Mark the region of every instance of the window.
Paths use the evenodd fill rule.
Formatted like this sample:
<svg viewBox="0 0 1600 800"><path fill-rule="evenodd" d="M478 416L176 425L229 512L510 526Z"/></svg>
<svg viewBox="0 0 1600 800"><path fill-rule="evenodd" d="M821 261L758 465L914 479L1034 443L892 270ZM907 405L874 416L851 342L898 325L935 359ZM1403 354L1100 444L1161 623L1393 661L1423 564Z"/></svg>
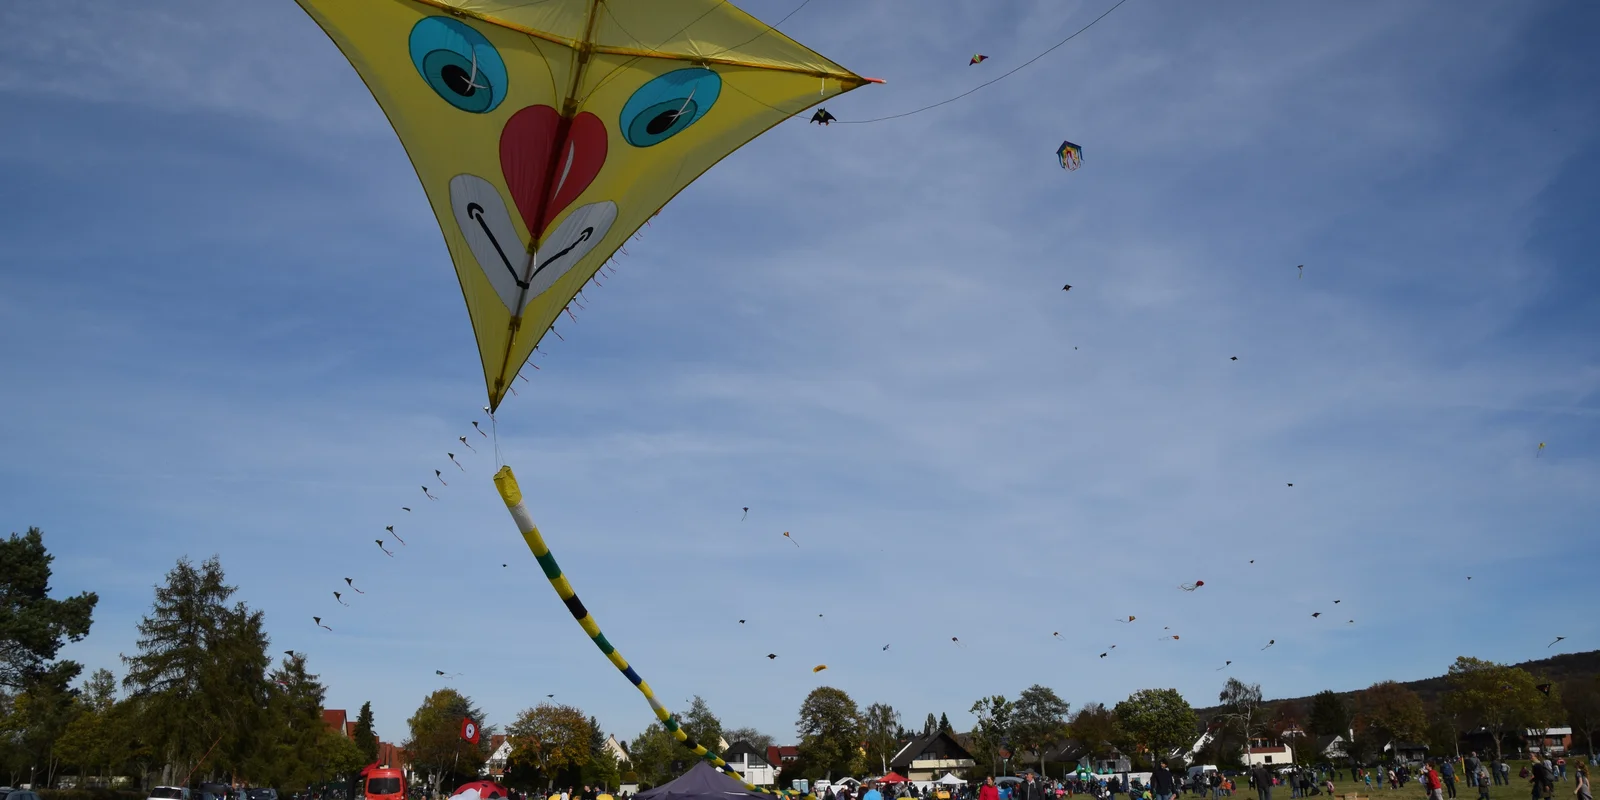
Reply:
<svg viewBox="0 0 1600 800"><path fill-rule="evenodd" d="M1264 757L1264 763L1269 764L1273 763L1272 756L1269 755Z"/></svg>
<svg viewBox="0 0 1600 800"><path fill-rule="evenodd" d="M401 793L400 779L395 777L376 777L368 780L365 791L367 795L389 795Z"/></svg>

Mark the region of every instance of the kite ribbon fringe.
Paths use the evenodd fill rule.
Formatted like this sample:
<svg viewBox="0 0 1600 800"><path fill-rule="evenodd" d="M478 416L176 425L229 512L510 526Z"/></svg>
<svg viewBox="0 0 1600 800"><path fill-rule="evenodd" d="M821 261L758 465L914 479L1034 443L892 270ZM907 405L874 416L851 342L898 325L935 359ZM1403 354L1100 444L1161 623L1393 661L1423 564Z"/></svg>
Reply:
<svg viewBox="0 0 1600 800"><path fill-rule="evenodd" d="M554 558L526 507L514 474L509 466L502 466L494 477L494 483L524 539L557 594L584 631L607 658L644 696L657 717L674 738L695 754L737 780L748 790L773 796L778 793L751 784L714 752L697 743L683 731L674 715L663 706L649 686L605 637L596 622L579 599ZM804 800L816 800L815 795L807 794Z"/></svg>

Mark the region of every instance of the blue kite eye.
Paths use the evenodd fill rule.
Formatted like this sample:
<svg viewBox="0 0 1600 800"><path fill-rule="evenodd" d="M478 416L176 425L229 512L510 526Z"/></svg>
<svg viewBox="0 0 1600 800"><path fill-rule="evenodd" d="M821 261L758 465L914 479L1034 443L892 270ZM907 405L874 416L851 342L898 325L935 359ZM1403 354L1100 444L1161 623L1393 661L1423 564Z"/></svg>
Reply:
<svg viewBox="0 0 1600 800"><path fill-rule="evenodd" d="M686 68L660 75L639 88L625 103L620 116L620 129L626 141L637 147L649 147L665 141L693 124L713 106L720 94L721 80L717 73L705 68Z"/></svg>
<svg viewBox="0 0 1600 800"><path fill-rule="evenodd" d="M422 19L413 27L409 39L409 50L412 61L422 76L439 96L458 109L474 113L486 113L495 109L506 96L507 72L503 61L494 46L478 31L456 20L445 17L434 16Z"/></svg>

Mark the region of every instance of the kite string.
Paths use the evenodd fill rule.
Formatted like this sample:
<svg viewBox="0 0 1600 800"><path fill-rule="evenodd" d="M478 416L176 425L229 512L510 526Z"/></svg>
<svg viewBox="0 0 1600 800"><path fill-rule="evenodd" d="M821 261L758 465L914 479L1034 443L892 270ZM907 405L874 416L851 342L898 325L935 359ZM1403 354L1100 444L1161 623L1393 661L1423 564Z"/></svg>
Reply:
<svg viewBox="0 0 1600 800"><path fill-rule="evenodd" d="M698 756L737 780L748 790L764 794L777 793L749 783L717 754L696 742L683 731L677 719L660 701L650 687L606 638L563 574L526 507L515 477L509 466L501 466L493 480L526 543L540 565L547 579L574 618L602 653L644 696L658 719L674 738ZM804 800L816 800L815 796L808 794Z"/></svg>
<svg viewBox="0 0 1600 800"><path fill-rule="evenodd" d="M1039 54L1006 72L955 96L939 102L903 113L882 117L863 120L833 120L839 124L866 124L896 119L921 113L962 99L984 88L1000 81L1031 65L1086 31L1108 16L1128 0L1119 0L1113 6L1072 34Z"/></svg>

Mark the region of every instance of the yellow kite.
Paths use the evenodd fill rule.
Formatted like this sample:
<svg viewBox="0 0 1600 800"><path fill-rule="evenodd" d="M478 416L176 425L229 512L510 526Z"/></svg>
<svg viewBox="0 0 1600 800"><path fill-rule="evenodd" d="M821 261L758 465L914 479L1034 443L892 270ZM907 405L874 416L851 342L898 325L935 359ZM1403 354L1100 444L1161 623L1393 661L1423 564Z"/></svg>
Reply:
<svg viewBox="0 0 1600 800"><path fill-rule="evenodd" d="M446 239L478 342L492 410L497 408L527 357L578 291L629 237L687 184L760 133L823 100L871 82L820 56L722 0L297 0L350 60L393 125L419 176Z"/></svg>

